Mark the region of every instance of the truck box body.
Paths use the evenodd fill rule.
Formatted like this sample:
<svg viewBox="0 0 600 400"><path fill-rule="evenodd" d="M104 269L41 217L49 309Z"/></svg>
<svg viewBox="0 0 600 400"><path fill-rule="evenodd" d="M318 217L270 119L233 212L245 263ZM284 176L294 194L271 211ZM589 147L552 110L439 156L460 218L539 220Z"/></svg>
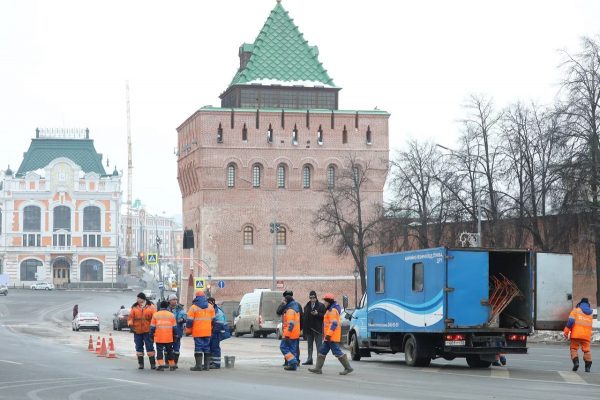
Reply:
<svg viewBox="0 0 600 400"><path fill-rule="evenodd" d="M354 335L357 343L354 350L364 354L370 350L381 352L403 352L408 337L412 336L427 356L452 358L472 354L496 355L500 352L526 353L526 336L534 329L562 329L572 306L572 257L568 254L535 253L528 250L454 249L441 247L430 249L368 256L366 297L353 315L348 340ZM518 287L519 293L497 317L493 318L490 298L492 294L494 277L509 280Z"/></svg>

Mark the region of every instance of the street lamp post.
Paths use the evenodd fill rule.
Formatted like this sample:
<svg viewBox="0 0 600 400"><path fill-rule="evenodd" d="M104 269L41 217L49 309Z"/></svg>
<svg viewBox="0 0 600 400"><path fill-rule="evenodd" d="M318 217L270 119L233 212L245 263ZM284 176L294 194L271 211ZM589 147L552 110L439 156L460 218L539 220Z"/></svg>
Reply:
<svg viewBox="0 0 600 400"><path fill-rule="evenodd" d="M355 282L355 303L355 310L357 307L358 302L357 297L357 292L358 294L357 285L357 280L360 273L357 267L354 268L353 274Z"/></svg>
<svg viewBox="0 0 600 400"><path fill-rule="evenodd" d="M274 205L275 203L275 197L272 192L267 192L271 197L272 210L273 218L271 223L269 224L270 228L270 232L272 235L272 285L271 290L276 291L276 283L277 261L276 253L277 249L277 234L280 228L280 223L277 222L276 217L276 213ZM239 179L252 185L254 184L245 178L239 177Z"/></svg>
<svg viewBox="0 0 600 400"><path fill-rule="evenodd" d="M479 181L479 174L475 181L475 190L477 194L477 247L482 247L482 229L481 231L482 216L481 212L482 208L481 189ZM449 151L453 155L457 157L461 157L455 153L456 151L447 147L443 146L437 143L436 146L443 149ZM474 173L481 174L481 171L473 171ZM472 155L467 156L476 158L478 156Z"/></svg>

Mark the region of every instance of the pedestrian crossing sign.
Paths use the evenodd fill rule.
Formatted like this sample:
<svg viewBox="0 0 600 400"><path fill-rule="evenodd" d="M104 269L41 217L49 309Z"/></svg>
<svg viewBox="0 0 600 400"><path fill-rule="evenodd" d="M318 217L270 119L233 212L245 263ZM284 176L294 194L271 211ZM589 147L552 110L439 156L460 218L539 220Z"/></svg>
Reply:
<svg viewBox="0 0 600 400"><path fill-rule="evenodd" d="M158 262L158 254L156 253L148 253L147 255L146 264L151 265L156 265Z"/></svg>
<svg viewBox="0 0 600 400"><path fill-rule="evenodd" d="M203 278L195 278L194 281L195 285L195 289L205 289L205 279Z"/></svg>

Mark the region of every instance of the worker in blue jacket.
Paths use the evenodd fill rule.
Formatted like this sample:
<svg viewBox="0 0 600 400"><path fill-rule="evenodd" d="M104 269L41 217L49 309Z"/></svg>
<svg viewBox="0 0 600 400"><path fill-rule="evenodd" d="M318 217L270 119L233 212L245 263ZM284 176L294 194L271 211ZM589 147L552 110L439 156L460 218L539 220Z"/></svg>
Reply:
<svg viewBox="0 0 600 400"><path fill-rule="evenodd" d="M177 336L173 344L174 367L178 369L178 361L180 354L181 339L184 334L184 330L187 318L187 315L185 311L184 306L178 303L178 297L174 294L170 294L167 299L169 303L168 310L169 311L174 314L176 322L176 330Z"/></svg>
<svg viewBox="0 0 600 400"><path fill-rule="evenodd" d="M221 351L220 342L228 338L227 334L228 330L227 323L227 319L225 314L221 308L217 306L215 298L211 297L207 299L210 305L211 304L215 310L215 317L213 321L211 338L210 340L211 360L210 369L220 369L221 365Z"/></svg>

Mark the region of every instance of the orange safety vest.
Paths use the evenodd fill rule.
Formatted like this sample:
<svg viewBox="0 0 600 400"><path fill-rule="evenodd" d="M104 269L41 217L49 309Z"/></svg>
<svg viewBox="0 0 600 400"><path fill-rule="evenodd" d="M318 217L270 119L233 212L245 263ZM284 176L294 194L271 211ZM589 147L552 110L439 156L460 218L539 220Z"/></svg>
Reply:
<svg viewBox="0 0 600 400"><path fill-rule="evenodd" d="M141 307L137 304L131 308L130 313L128 317L128 326L133 327L135 333L138 334L148 333L150 329L150 324L153 316L156 311L156 307L152 304Z"/></svg>
<svg viewBox="0 0 600 400"><path fill-rule="evenodd" d="M212 305L210 303L207 308L203 309L193 304L190 308L187 314L189 320L193 320L192 324L191 333L193 337L210 337L212 333L212 321L215 317L215 311Z"/></svg>
<svg viewBox="0 0 600 400"><path fill-rule="evenodd" d="M283 315L283 334L284 338L290 339L294 340L300 338L300 313L289 307ZM293 322L293 327L291 331L289 331L290 325Z"/></svg>
<svg viewBox="0 0 600 400"><path fill-rule="evenodd" d="M579 307L572 310L569 317L574 319L575 322L571 329L571 339L578 339L583 340L590 341L592 336L592 332L593 316L585 314Z"/></svg>
<svg viewBox="0 0 600 400"><path fill-rule="evenodd" d="M340 315L336 307L332 307L324 314L324 329L323 336L331 336L331 341L336 342L341 342L341 320ZM331 329L334 321L337 321L337 325L334 330Z"/></svg>
<svg viewBox="0 0 600 400"><path fill-rule="evenodd" d="M154 314L151 321L151 327L155 328L154 334L154 338L156 343L170 343L174 342L173 329L176 325L176 321L174 315L170 312L166 310L162 310L155 313Z"/></svg>

